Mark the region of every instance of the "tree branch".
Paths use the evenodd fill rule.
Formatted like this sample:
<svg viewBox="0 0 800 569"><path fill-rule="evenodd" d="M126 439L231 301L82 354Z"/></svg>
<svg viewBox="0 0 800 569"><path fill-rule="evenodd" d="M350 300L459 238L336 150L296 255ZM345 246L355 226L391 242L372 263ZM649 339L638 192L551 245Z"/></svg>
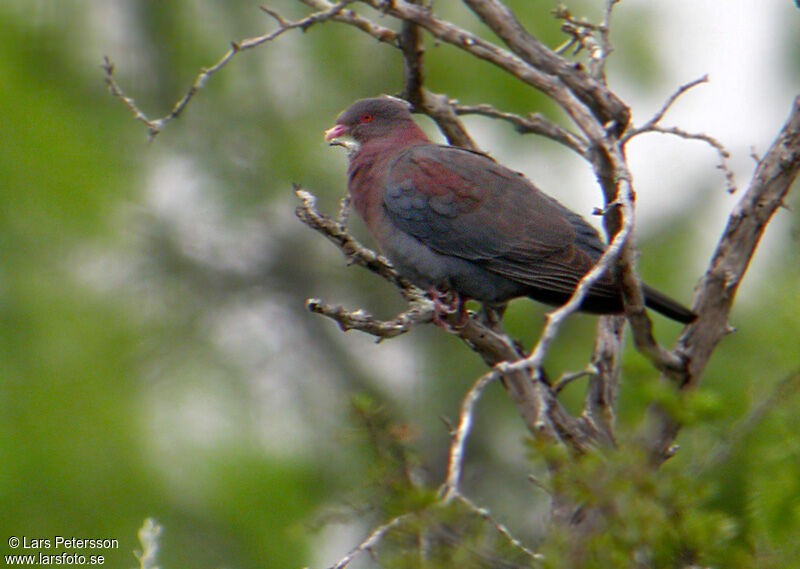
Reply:
<svg viewBox="0 0 800 569"><path fill-rule="evenodd" d="M679 389L687 390L697 385L712 353L718 342L731 331L727 321L737 289L747 269L766 226L785 198L800 169L800 95L794 100L790 114L775 140L761 160L747 190L732 212L709 266L698 287L692 309L699 315L698 319L685 330L678 340L676 351L687 363L685 374L679 377L670 376ZM680 428L680 422L655 406L649 413L651 428L647 444L655 462L660 463L668 457L670 448Z"/></svg>
<svg viewBox="0 0 800 569"><path fill-rule="evenodd" d="M651 131L663 118L666 113L677 100L683 94L695 86L708 82L708 74L680 86L676 91L671 94L656 114L642 126L629 129L622 138L623 143L644 132Z"/></svg>
<svg viewBox="0 0 800 569"><path fill-rule="evenodd" d="M284 19L274 12L268 9L262 9L279 23L279 28L268 34L231 43L231 48L218 62L209 68L203 69L196 77L190 88L180 100L176 102L171 111L163 117L156 119L149 119L136 105L133 99L127 96L113 78L114 66L110 59L106 56L102 67L105 73L105 81L112 95L121 99L134 115L135 119L145 124L148 128L148 138L151 142L163 129L168 122L179 117L193 98L203 87L210 76L224 68L239 53L273 40L280 36L287 31L298 28L305 31L312 25L334 18L349 4L356 0L342 0L334 4L330 4L323 10L296 21L291 22Z"/></svg>
<svg viewBox="0 0 800 569"><path fill-rule="evenodd" d="M477 105L456 105L454 109L457 115L479 115L509 122L519 134L527 134L531 133L540 135L560 143L574 151L584 158L588 160L589 156L588 144L585 139L569 131L546 119L540 113L532 113L525 117L512 113L501 111L487 104Z"/></svg>
<svg viewBox="0 0 800 569"><path fill-rule="evenodd" d="M674 135L689 140L698 140L704 142L713 148L717 153L719 160L717 168L722 171L726 182L726 191L731 194L736 193L737 189L737 185L733 171L729 166L730 154L723 144L715 138L709 135L702 133L691 133L677 127L665 127L657 125L651 128L650 132Z"/></svg>
<svg viewBox="0 0 800 569"><path fill-rule="evenodd" d="M380 321L362 310L348 311L339 306L328 305L317 299L307 301L308 310L334 319L343 330L357 329L383 339L404 333L413 325L430 321L432 316L430 304L419 289L398 275L387 259L366 248L357 241L338 223L317 210L314 195L296 186L295 191L303 204L295 210L301 221L322 234L337 246L351 262L365 267L393 284L410 303L409 309L389 321ZM576 452L586 452L589 440L596 439L596 434L584 423L569 415L540 375L534 379L529 368L522 366L518 369L506 369L498 367L511 398L531 433L549 440L560 440ZM444 318L459 337L490 366L520 360L523 356L512 339L471 317L461 324L458 313Z"/></svg>
<svg viewBox="0 0 800 569"><path fill-rule="evenodd" d="M432 302L421 295L419 300L409 304L409 308L390 321L382 321L377 319L363 309L348 311L341 306L335 306L323 303L320 299L308 299L305 304L308 310L335 320L343 331L357 330L377 337L379 341L401 335L409 331L412 326L419 324L431 322L434 316L435 310Z"/></svg>
<svg viewBox="0 0 800 569"><path fill-rule="evenodd" d="M440 495L445 502L449 501L460 494L458 487L461 476L465 445L472 425L475 405L485 389L488 385L499 378L499 374L495 370L491 370L478 379L473 386L467 393L462 402L458 426L452 434L446 479L440 491Z"/></svg>
<svg viewBox="0 0 800 569"><path fill-rule="evenodd" d="M616 409L617 397L619 387L620 361L625 320L618 316L603 316L598 319L597 332L591 365L592 371L589 376L589 383L583 409L582 416L601 437L601 442L606 446L615 444Z"/></svg>
<svg viewBox="0 0 800 569"><path fill-rule="evenodd" d="M532 66L551 76L556 77L585 105L590 109L600 124L616 123L616 132L622 132L629 122L630 112L626 105L602 83L589 76L586 72L567 61L542 44L522 26L511 11L498 0L463 0L472 10L508 47L514 53Z"/></svg>
<svg viewBox="0 0 800 569"><path fill-rule="evenodd" d="M511 53L449 22L436 18L430 10L402 0L394 0L388 4L382 0L359 0L377 10L402 20L413 22L428 31L435 38L465 51L478 58L493 64L511 74L521 81L530 85L551 97L572 119L592 141L598 141L603 138L605 131L585 106L559 79L540 70ZM627 125L627 110L619 118L624 117ZM325 0L313 0L316 5ZM620 122L612 120L618 126Z"/></svg>
<svg viewBox="0 0 800 569"><path fill-rule="evenodd" d="M389 521L374 528L370 535L357 546L350 551L329 569L344 569L360 554L371 550L379 544L383 538L385 534L406 520L416 515L416 511L411 511L393 518Z"/></svg>
<svg viewBox="0 0 800 569"><path fill-rule="evenodd" d="M304 223L327 238L340 248L350 263L358 264L377 274L397 287L407 300L416 300L419 296L418 289L396 271L385 257L365 247L349 234L343 226L329 217L319 212L316 207L316 196L296 185L293 190L303 204L294 211L298 218Z"/></svg>
<svg viewBox="0 0 800 569"><path fill-rule="evenodd" d="M659 124L667 112L680 96L695 86L708 82L708 75L699 78L680 86L666 101L654 116L641 126L629 129L622 138L623 147L628 142L635 137L645 133L660 133L674 135L685 139L703 141L715 149L719 157L718 167L723 173L726 181L727 191L732 194L736 192L737 188L734 174L728 163L730 158L730 154L721 142L711 136L700 133L691 133L676 127L664 127Z"/></svg>

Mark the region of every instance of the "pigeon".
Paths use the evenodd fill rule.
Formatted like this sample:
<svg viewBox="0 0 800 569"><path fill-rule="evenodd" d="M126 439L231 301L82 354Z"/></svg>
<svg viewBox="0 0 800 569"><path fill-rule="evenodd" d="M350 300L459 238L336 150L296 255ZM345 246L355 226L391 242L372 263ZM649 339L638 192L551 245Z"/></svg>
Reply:
<svg viewBox="0 0 800 569"><path fill-rule="evenodd" d="M381 249L401 275L424 290L455 293L461 302L471 299L492 305L522 296L556 307L568 301L583 276L595 265L607 247L595 228L580 216L534 186L523 175L501 165L487 155L467 149L433 143L412 118L409 103L393 97L383 96L358 100L337 117L335 125L324 133L325 140L333 144L346 139L349 150L348 189L354 210L362 218ZM608 271L588 289L579 310L597 314L616 314L624 312L620 281L613 271ZM685 325L697 318L691 310L645 284L642 288L646 307Z"/></svg>

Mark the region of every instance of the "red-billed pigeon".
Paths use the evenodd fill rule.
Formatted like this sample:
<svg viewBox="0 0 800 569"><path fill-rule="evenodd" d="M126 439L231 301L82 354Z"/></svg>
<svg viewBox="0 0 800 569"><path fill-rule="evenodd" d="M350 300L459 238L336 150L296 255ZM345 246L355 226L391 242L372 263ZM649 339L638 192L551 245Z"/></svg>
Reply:
<svg viewBox="0 0 800 569"><path fill-rule="evenodd" d="M547 304L560 305L568 300L582 277L593 267L606 248L596 230L578 215L538 189L522 175L499 164L485 155L457 147L433 144L411 117L409 104L391 97L361 99L337 117L335 126L325 132L326 142L348 136L356 142L350 154L348 189L356 212L362 217L383 251L400 273L422 289L455 291L462 300L473 299L487 303L499 303L522 295ZM594 313L622 313L621 287L614 275L606 274L589 290L579 309ZM678 322L689 323L697 317L693 312L648 286L642 286L646 306Z"/></svg>

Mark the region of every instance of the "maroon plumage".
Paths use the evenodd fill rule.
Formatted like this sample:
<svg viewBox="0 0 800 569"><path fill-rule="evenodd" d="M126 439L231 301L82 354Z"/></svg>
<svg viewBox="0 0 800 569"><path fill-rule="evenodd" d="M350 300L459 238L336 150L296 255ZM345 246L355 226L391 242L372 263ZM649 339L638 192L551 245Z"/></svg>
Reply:
<svg viewBox="0 0 800 569"><path fill-rule="evenodd" d="M482 154L455 147L433 144L413 120L405 102L387 96L357 101L337 118L336 125L324 133L327 141L350 135L359 147L350 154L348 188L356 211L364 220L383 251L402 275L424 289L445 288L457 292L461 297L486 302L500 302L520 296L555 305L566 303L580 280L598 260L606 247L595 229L579 216L542 192L522 176ZM597 313L620 313L623 309L620 286L613 276L606 274L588 291L580 310ZM693 312L649 287L643 286L646 306L684 324L696 319Z"/></svg>

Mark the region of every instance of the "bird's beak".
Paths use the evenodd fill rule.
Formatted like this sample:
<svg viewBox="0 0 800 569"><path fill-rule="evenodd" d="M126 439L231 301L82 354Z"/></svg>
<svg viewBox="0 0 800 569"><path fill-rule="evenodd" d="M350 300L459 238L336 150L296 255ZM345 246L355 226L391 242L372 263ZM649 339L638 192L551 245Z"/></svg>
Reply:
<svg viewBox="0 0 800 569"><path fill-rule="evenodd" d="M324 132L324 139L326 142L330 142L344 135L348 134L349 128L345 125L341 124L337 124Z"/></svg>

